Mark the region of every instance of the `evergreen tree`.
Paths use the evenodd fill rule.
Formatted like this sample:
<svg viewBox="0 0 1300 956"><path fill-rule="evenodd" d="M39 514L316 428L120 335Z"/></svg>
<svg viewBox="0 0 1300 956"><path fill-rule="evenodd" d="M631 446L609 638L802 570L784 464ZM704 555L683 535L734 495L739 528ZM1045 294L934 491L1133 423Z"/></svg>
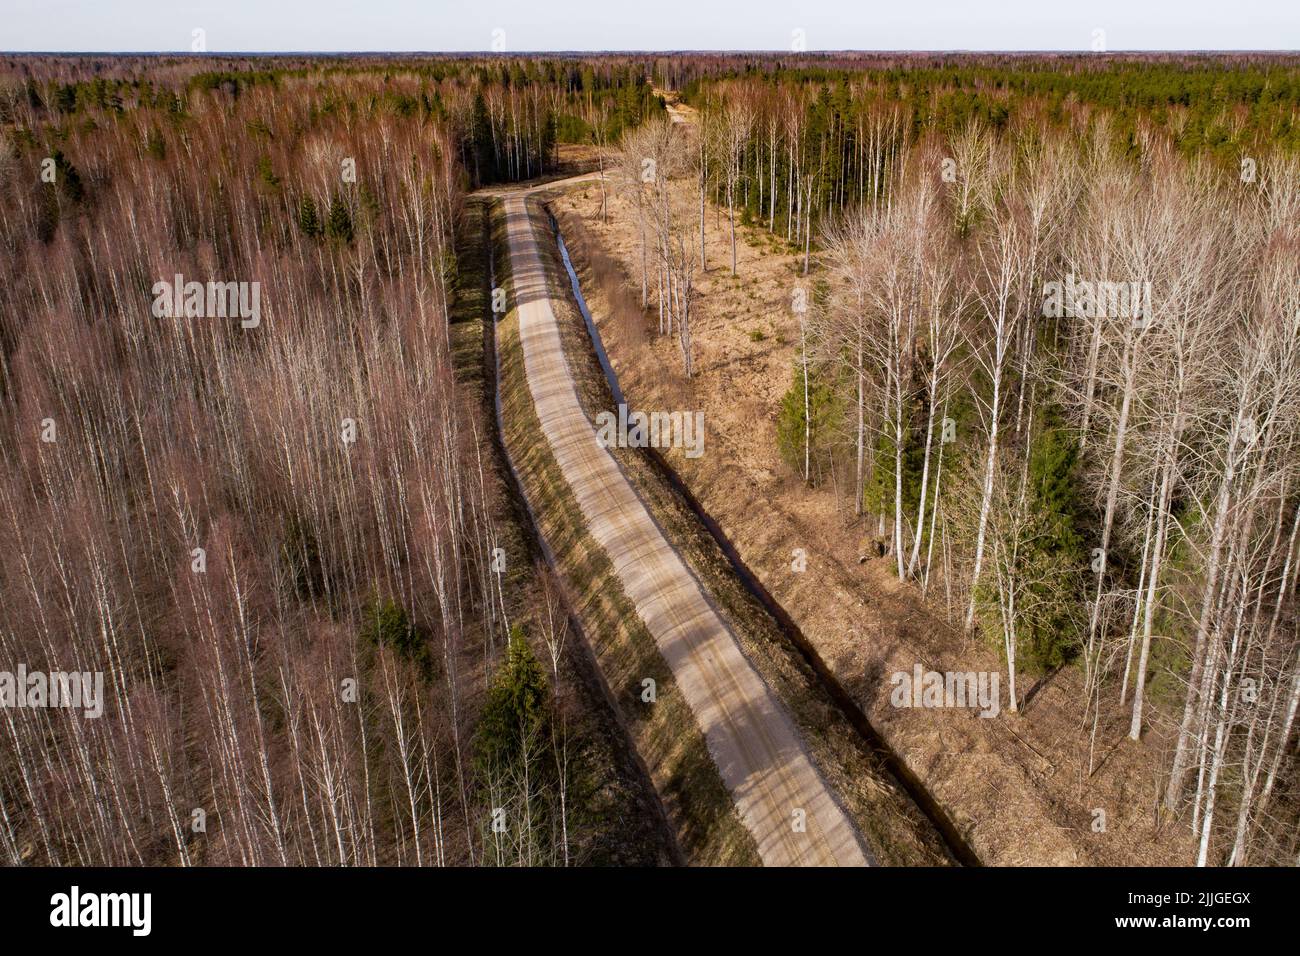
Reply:
<svg viewBox="0 0 1300 956"><path fill-rule="evenodd" d="M550 693L545 671L533 653L520 626L516 625L511 631L505 658L495 674L479 724L476 739L476 760L479 771L486 776L500 775L518 767L526 755L533 761L543 754L542 742L549 725Z"/></svg>
<svg viewBox="0 0 1300 956"><path fill-rule="evenodd" d="M77 103L76 88L75 84L60 84L55 87L54 96L54 105L59 112L69 114L75 111Z"/></svg>
<svg viewBox="0 0 1300 956"><path fill-rule="evenodd" d="M331 239L350 244L353 238L353 226L351 214L343 200L339 197L335 197L331 202L325 226L326 235Z"/></svg>
<svg viewBox="0 0 1300 956"><path fill-rule="evenodd" d="M1037 406L1034 432L1025 448L1004 447L995 478L995 512L990 521L990 573L982 577L974 592L982 631L1005 652L1004 616L1010 609L1016 644L1016 666L1019 671L1040 672L1056 669L1071 659L1088 628L1086 605L1078 599L1086 590L1088 560L1082 529L1087 509L1081 494L1079 449L1074 435L1064 426L1061 409L1052 403Z"/></svg>
<svg viewBox="0 0 1300 956"><path fill-rule="evenodd" d="M1084 543L1078 527L1085 508L1079 494L1078 445L1062 423L1059 409L1051 404L1043 410L1043 421L1029 449L1026 496L1028 513L1032 516L1028 544L1022 554L1027 587L1018 622L1021 636L1021 652L1026 663L1044 670L1058 667L1069 659L1078 629L1078 595L1082 586L1082 572L1087 563Z"/></svg>
<svg viewBox="0 0 1300 956"><path fill-rule="evenodd" d="M792 385L782 398L777 417L777 442L782 459L802 476L804 469L806 444L809 458L811 475L817 475L829 462L834 446L833 437L835 428L843 413L842 402L830 384L820 379L816 367L809 370L807 399L808 413L805 417L805 388L803 363L796 357ZM805 428L806 421L810 421L810 428Z"/></svg>
<svg viewBox="0 0 1300 956"><path fill-rule="evenodd" d="M869 513L894 517L895 499L895 436L892 423L888 423L881 431L875 445L874 468L863 489L865 507ZM902 469L903 473L902 494L905 520L915 520L919 502L921 475L924 464L924 421L917 422L916 401L906 401L904 415Z"/></svg>
<svg viewBox="0 0 1300 956"><path fill-rule="evenodd" d="M418 665L427 677L432 673L433 662L425 635L416 627L403 607L391 598L383 598L368 603L363 610L361 637L368 644L377 647L383 645L390 647L407 659Z"/></svg>
<svg viewBox="0 0 1300 956"><path fill-rule="evenodd" d="M312 239L318 238L322 232L322 227L314 200L309 196L303 196L299 203L298 212L298 223L303 234Z"/></svg>
<svg viewBox="0 0 1300 956"><path fill-rule="evenodd" d="M497 177L496 155L494 148L490 117L482 93L477 92L473 101L470 129L470 139L474 165L474 178L479 185L496 181Z"/></svg>
<svg viewBox="0 0 1300 956"><path fill-rule="evenodd" d="M262 183L271 189L277 189L280 183L280 179L275 173L270 158L265 155L261 155L257 162L257 170L258 176Z"/></svg>
<svg viewBox="0 0 1300 956"><path fill-rule="evenodd" d="M84 187L77 170L61 151L56 149L52 155L56 171L56 181L64 196L73 203L80 203L84 197Z"/></svg>

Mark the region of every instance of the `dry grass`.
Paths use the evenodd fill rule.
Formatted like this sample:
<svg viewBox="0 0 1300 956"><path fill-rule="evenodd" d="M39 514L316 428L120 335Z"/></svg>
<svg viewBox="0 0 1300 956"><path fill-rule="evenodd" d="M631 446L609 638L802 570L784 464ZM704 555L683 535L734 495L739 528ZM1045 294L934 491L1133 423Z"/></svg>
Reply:
<svg viewBox="0 0 1300 956"><path fill-rule="evenodd" d="M803 262L793 253L769 252L770 242L756 230L740 245L739 279L730 276L727 222L707 216L710 276L702 280L693 322L698 374L688 383L673 372L680 366L675 343L654 338L651 315L637 335L623 289L640 287L634 214L616 199L607 226L600 222L598 193L588 187L556 200L569 243L594 249L596 287L585 290L628 401L644 408L703 408L707 425L706 453L695 461L670 451L671 464L775 598L783 605L889 744L948 813L982 861L989 864L1180 864L1192 859L1187 832L1156 817L1160 737L1115 748L1092 776L1087 775L1087 735L1080 729L1078 674L1062 671L1035 696L1026 715L991 721L954 711L892 708L887 675L922 661L929 670L1001 670L996 654L961 637L912 590L890 577L887 559L860 560L871 531L853 516L833 486L809 490L793 478L776 453L775 413L797 351L798 327L787 302ZM789 563L795 547L808 553L808 572L792 574ZM1092 832L1093 808L1107 810L1107 832ZM1118 716L1110 714L1103 739L1114 739ZM762 342L750 339L752 327L766 330Z"/></svg>
<svg viewBox="0 0 1300 956"><path fill-rule="evenodd" d="M512 311L498 323L497 334L504 441L544 542L564 583L568 599L597 660L611 699L618 709L659 792L688 862L704 865L751 865L758 862L756 846L741 822L710 756L701 730L676 688L672 674L620 585L607 556L585 530L580 510L539 427L524 371L516 311ZM641 702L642 680L648 677L656 681L657 700L652 706ZM593 373L588 365L573 364L580 390L591 386ZM546 229L545 216L530 206L540 229ZM563 271L556 275L552 261L552 284L562 281Z"/></svg>
<svg viewBox="0 0 1300 956"><path fill-rule="evenodd" d="M726 617L745 654L791 714L817 768L841 799L881 865L936 865L950 859L939 836L866 743L840 713L794 645L733 570L722 551L679 494L668 485L644 455L633 449L611 449L658 523ZM589 415L614 407L577 306L565 296L556 311L570 368L581 370L579 395ZM610 282L596 284L598 299L588 304L626 327L642 319L634 297L597 248L580 240L569 247L584 290L593 287L595 270L602 270ZM569 287L557 247L548 245L542 252L554 276L553 287L567 291ZM606 288L616 304L607 304Z"/></svg>

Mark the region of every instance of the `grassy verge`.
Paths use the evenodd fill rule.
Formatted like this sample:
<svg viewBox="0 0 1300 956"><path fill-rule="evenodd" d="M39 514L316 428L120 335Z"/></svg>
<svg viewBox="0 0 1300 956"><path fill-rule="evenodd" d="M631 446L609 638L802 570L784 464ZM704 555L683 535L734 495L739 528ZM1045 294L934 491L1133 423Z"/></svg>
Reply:
<svg viewBox="0 0 1300 956"><path fill-rule="evenodd" d="M703 736L652 639L626 597L604 552L586 532L578 506L541 432L527 383L519 337L517 312L512 310L499 321L496 338L504 446L514 464L538 530L546 542L570 604L596 662L606 693L619 717L609 723L626 727L662 801L686 862L707 865L750 865L759 862L755 845L744 828L707 751ZM504 215L493 215L493 244L498 253L497 284L508 289L507 301L513 301L504 231ZM653 704L641 701L643 679L655 680L658 698Z"/></svg>
<svg viewBox="0 0 1300 956"><path fill-rule="evenodd" d="M651 783L612 710L590 657L578 639L565 642L555 693L564 719L570 750L569 830L572 862L585 865L661 865L675 862L680 855ZM499 545L507 554L500 594L509 623L522 623L538 660L549 661L549 652L539 636L541 557L526 508L517 493L496 428L493 345L490 324L485 320L490 314L491 203L480 197L472 197L468 203L449 332L457 380L467 399L475 404L484 427L479 441L491 469L484 479L493 486L497 509L494 519Z"/></svg>

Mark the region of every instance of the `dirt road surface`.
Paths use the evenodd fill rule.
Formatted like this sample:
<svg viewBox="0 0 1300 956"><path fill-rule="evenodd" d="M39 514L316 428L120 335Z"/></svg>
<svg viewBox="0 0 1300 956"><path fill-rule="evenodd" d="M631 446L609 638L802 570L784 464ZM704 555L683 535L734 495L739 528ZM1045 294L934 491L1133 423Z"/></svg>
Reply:
<svg viewBox="0 0 1300 956"><path fill-rule="evenodd" d="M558 463L579 504L592 537L606 551L627 594L673 672L677 684L701 727L711 754L765 865L871 865L852 825L809 759L791 720L747 658L695 578L668 542L609 451L602 447L582 407L564 353L543 267L522 191L504 194L509 247L527 379L542 429Z"/></svg>

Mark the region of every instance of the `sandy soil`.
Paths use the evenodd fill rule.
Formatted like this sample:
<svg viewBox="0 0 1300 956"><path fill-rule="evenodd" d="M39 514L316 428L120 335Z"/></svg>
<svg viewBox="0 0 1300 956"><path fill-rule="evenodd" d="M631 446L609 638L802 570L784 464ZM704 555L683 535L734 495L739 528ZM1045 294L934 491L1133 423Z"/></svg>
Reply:
<svg viewBox="0 0 1300 956"><path fill-rule="evenodd" d="M697 111L689 105L679 101L676 92L655 88L653 93L664 98L666 110L672 122L690 124L695 123Z"/></svg>

